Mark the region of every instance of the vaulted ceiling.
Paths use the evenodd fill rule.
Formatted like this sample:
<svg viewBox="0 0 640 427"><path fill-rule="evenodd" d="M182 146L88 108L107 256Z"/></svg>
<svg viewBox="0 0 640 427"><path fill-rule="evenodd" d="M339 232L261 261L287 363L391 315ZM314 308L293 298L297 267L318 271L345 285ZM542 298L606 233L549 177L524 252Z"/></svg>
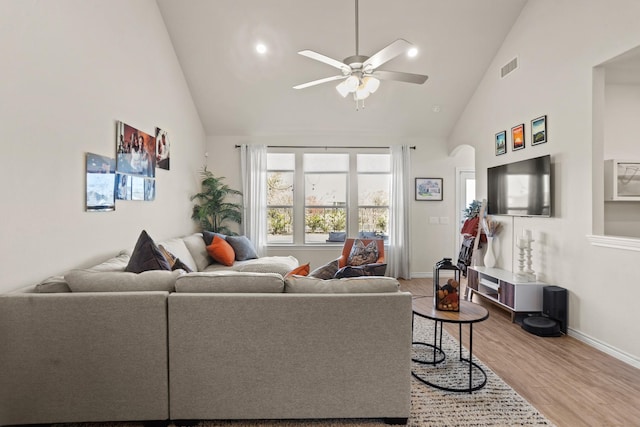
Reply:
<svg viewBox="0 0 640 427"><path fill-rule="evenodd" d="M365 108L357 111L353 99L341 97L335 89L337 81L295 91L292 86L339 73L335 68L297 54L299 50L310 49L339 60L355 54L355 0L157 0L162 15L207 135L377 134L401 137L446 138L525 4L527 0L359 0L359 54L370 56L398 38L406 39L420 49L417 58L400 56L383 65L380 69L430 75L428 81L422 85L382 80L379 90L365 101ZM265 55L257 54L255 47L260 41L269 49Z"/></svg>

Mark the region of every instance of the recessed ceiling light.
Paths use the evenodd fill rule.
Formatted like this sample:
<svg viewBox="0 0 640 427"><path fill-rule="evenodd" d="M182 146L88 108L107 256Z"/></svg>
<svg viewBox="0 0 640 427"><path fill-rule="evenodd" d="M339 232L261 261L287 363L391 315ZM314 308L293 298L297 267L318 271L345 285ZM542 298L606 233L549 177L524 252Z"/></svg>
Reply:
<svg viewBox="0 0 640 427"><path fill-rule="evenodd" d="M413 57L417 56L418 52L418 49L415 47L413 47L408 50L407 54L409 57Z"/></svg>
<svg viewBox="0 0 640 427"><path fill-rule="evenodd" d="M437 113L441 112L441 106L439 105L435 105L432 107L432 111L435 113Z"/></svg>
<svg viewBox="0 0 640 427"><path fill-rule="evenodd" d="M263 43L258 43L256 46L256 51L260 54L264 54L267 52L267 48L266 45L262 44Z"/></svg>

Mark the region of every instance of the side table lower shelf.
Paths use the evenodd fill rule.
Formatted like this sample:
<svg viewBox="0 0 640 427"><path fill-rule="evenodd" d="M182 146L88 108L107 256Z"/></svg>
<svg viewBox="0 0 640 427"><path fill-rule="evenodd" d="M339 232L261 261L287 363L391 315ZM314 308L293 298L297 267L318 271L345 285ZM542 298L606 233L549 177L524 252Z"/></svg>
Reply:
<svg viewBox="0 0 640 427"><path fill-rule="evenodd" d="M473 361L473 324L485 320L488 316L488 311L483 307L467 301L460 301L460 312L439 311L434 308L432 299L426 298L413 300L413 308L414 322L416 315L427 319L434 320L433 343L427 343L419 341L412 341L415 351L419 347L426 347L426 357L412 357L413 362L423 365L430 365L437 369L436 365L447 363L447 357L442 346L442 339L443 323L457 323L459 328L459 343L458 360L464 367L468 366L468 384L452 386L441 382L436 382L429 379L412 369L412 376L425 384L441 390L453 392L466 392L470 393L485 387L487 380L487 375L481 366ZM464 359L462 349L462 324L469 324L469 357ZM481 380L474 383L474 378ZM455 363L452 357L450 362Z"/></svg>

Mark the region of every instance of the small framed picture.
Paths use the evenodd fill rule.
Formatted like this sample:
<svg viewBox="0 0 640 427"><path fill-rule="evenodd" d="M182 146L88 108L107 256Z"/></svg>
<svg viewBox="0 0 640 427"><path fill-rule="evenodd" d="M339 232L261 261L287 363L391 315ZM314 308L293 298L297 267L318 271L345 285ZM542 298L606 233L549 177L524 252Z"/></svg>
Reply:
<svg viewBox="0 0 640 427"><path fill-rule="evenodd" d="M525 148L525 141L524 124L521 124L511 128L512 141L513 145L513 151L519 150Z"/></svg>
<svg viewBox="0 0 640 427"><path fill-rule="evenodd" d="M535 145L542 144L547 142L547 134L546 123L547 119L546 115L536 118L531 121L531 126L532 140L531 145Z"/></svg>
<svg viewBox="0 0 640 427"><path fill-rule="evenodd" d="M501 155L506 153L506 131L501 131L495 135L495 147L496 155Z"/></svg>
<svg viewBox="0 0 640 427"><path fill-rule="evenodd" d="M443 178L415 178L415 201L443 201Z"/></svg>

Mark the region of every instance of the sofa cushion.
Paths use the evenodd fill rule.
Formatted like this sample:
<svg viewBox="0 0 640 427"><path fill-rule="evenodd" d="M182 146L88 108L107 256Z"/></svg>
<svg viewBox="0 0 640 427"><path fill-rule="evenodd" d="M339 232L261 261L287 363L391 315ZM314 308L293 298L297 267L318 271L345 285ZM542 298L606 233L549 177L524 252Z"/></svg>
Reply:
<svg viewBox="0 0 640 427"><path fill-rule="evenodd" d="M276 273L283 276L299 265L298 260L292 256L271 256L269 257L264 257L243 261L237 261L230 267L215 263L209 265L204 271L220 271L229 270L245 272L270 273Z"/></svg>
<svg viewBox="0 0 640 427"><path fill-rule="evenodd" d="M317 278L306 276L291 276L285 279L285 293L379 293L398 292L399 288L399 283L395 278L374 276L368 277L357 277L349 278L324 280Z"/></svg>
<svg viewBox="0 0 640 427"><path fill-rule="evenodd" d="M107 260L101 263L86 269L88 270L98 272L101 271L124 271L129 262L131 256L131 252L127 250L122 250L118 255Z"/></svg>
<svg viewBox="0 0 640 427"><path fill-rule="evenodd" d="M162 249L163 248L173 256L173 257L178 259L192 271L197 271L197 265L194 259L186 245L183 238L176 238L168 240L159 243L158 247ZM167 258L170 262L171 264L171 259ZM163 250L163 254L166 256Z"/></svg>
<svg viewBox="0 0 640 427"><path fill-rule="evenodd" d="M347 265L358 266L367 264L374 263L379 259L378 252L378 248L377 243L374 239L366 245L365 245L363 241L359 239L356 239L353 244L352 248L347 260Z"/></svg>
<svg viewBox="0 0 640 427"><path fill-rule="evenodd" d="M212 243L206 247L208 253L211 257L215 261L226 266L233 266L235 259L235 253L231 245L221 238L217 236L214 236Z"/></svg>
<svg viewBox="0 0 640 427"><path fill-rule="evenodd" d="M281 275L273 273L258 273L227 271L219 271L215 272L195 273L184 274L177 279L175 287L177 292L188 293L282 293L284 289L284 283Z"/></svg>
<svg viewBox="0 0 640 427"><path fill-rule="evenodd" d="M188 273L194 271L193 269L184 263L178 258L170 252L161 244L158 247L168 261L172 271L176 270L181 269Z"/></svg>
<svg viewBox="0 0 640 427"><path fill-rule="evenodd" d="M151 237L150 237L144 229L138 239L128 264L125 269L126 272L139 273L150 270L172 270L168 262Z"/></svg>
<svg viewBox="0 0 640 427"><path fill-rule="evenodd" d="M348 265L340 269L335 273L334 278L358 277L363 276L384 276L386 271L386 263L375 263L373 264L369 264L358 266L350 266Z"/></svg>
<svg viewBox="0 0 640 427"><path fill-rule="evenodd" d="M111 271L103 272L99 272L88 270L72 270L64 276L72 292L118 292L141 291L173 291L175 288L175 280L185 272L180 270L173 271L151 270L143 272L138 274L130 272L115 272Z"/></svg>
<svg viewBox="0 0 640 427"><path fill-rule="evenodd" d="M258 258L256 250L252 242L245 236L226 236L226 241L230 244L233 249L235 253L235 260L242 261L250 259L254 259Z"/></svg>
<svg viewBox="0 0 640 427"><path fill-rule="evenodd" d="M45 279L39 283L35 287L35 292L40 293L61 293L72 292L68 284L64 278L65 277L60 275L58 276L52 276Z"/></svg>
<svg viewBox="0 0 640 427"><path fill-rule="evenodd" d="M211 264L211 259L208 254L202 233L194 233L194 234L184 237L183 240L191 255L194 261L197 268L198 269L193 271L200 271L204 270L207 266Z"/></svg>
<svg viewBox="0 0 640 427"><path fill-rule="evenodd" d="M332 279L338 270L339 266L339 261L340 260L336 259L328 263L316 268L308 274L309 277L313 277L321 279Z"/></svg>

